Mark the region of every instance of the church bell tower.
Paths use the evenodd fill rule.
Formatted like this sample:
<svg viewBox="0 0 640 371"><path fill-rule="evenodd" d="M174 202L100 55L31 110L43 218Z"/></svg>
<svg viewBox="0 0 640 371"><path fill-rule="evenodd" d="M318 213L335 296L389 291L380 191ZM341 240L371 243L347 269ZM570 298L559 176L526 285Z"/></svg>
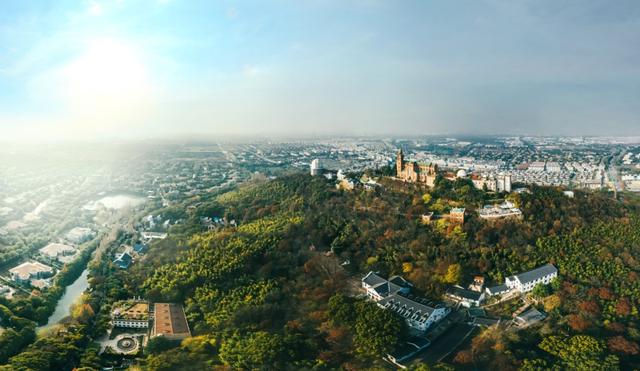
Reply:
<svg viewBox="0 0 640 371"><path fill-rule="evenodd" d="M404 169L404 155L402 149L400 149L397 154L396 165L396 170L397 174L396 175L397 177L401 177Z"/></svg>

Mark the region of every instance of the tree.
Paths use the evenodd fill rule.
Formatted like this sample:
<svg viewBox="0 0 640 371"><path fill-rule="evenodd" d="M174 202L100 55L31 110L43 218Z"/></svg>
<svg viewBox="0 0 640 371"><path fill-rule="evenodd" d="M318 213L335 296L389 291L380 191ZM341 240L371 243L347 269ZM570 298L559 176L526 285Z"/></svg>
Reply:
<svg viewBox="0 0 640 371"><path fill-rule="evenodd" d="M538 283L534 288L532 292L532 295L537 298L542 298L547 296L550 295L550 290L549 286L541 283Z"/></svg>
<svg viewBox="0 0 640 371"><path fill-rule="evenodd" d="M618 370L619 366L619 361L617 357L613 355L606 355L604 347L601 342L591 336L583 335L577 335L567 339L559 336L551 336L544 339L539 345L540 349L545 351L558 358L560 364L566 369L585 370Z"/></svg>
<svg viewBox="0 0 640 371"><path fill-rule="evenodd" d="M583 315L576 314L572 314L568 316L567 317L567 322L568 324L574 331L581 332L587 329L590 325L589 321L582 316Z"/></svg>
<svg viewBox="0 0 640 371"><path fill-rule="evenodd" d="M640 347L637 343L630 341L626 339L622 336L614 336L616 337L609 338L607 342L608 348L613 351L616 352L629 355L636 355L640 353Z"/></svg>
<svg viewBox="0 0 640 371"><path fill-rule="evenodd" d="M430 203L432 199L432 197L429 193L425 193L422 197L422 199L425 205Z"/></svg>
<svg viewBox="0 0 640 371"><path fill-rule="evenodd" d="M255 369L282 369L282 358L286 351L282 336L278 334L272 334L262 331L258 331L241 337L237 332L222 342L219 353L220 358L224 364L228 365L236 369L250 370Z"/></svg>
<svg viewBox="0 0 640 371"><path fill-rule="evenodd" d="M473 355L471 351L469 350L460 350L456 355L453 361L456 363L461 364L469 364L473 362Z"/></svg>
<svg viewBox="0 0 640 371"><path fill-rule="evenodd" d="M544 371L549 370L549 368L548 364L545 360L541 359L525 359L519 370L522 371Z"/></svg>
<svg viewBox="0 0 640 371"><path fill-rule="evenodd" d="M457 264L451 264L448 266L446 275L444 277L444 282L447 283L451 284L455 284L459 283L462 277L462 269L460 265L460 264L455 263Z"/></svg>
<svg viewBox="0 0 640 371"><path fill-rule="evenodd" d="M561 301L560 297L556 294L548 297L544 300L544 309L546 312L550 312L557 308L561 306Z"/></svg>
<svg viewBox="0 0 640 371"><path fill-rule="evenodd" d="M357 317L355 323L355 331L354 342L357 352L363 355L374 357L375 356L385 355L394 350L399 343L400 337L404 331L404 321L392 312L378 308L376 304L369 302L358 302L356 306Z"/></svg>
<svg viewBox="0 0 640 371"><path fill-rule="evenodd" d="M162 336L157 336L150 339L149 340L145 349L147 353L152 354L157 354L176 347L181 344L180 342L166 338Z"/></svg>
<svg viewBox="0 0 640 371"><path fill-rule="evenodd" d="M330 316L333 321L338 324L346 324L351 325L354 320L355 315L354 311L354 307L351 299L342 294L337 293L339 294L335 294L329 299L328 310Z"/></svg>

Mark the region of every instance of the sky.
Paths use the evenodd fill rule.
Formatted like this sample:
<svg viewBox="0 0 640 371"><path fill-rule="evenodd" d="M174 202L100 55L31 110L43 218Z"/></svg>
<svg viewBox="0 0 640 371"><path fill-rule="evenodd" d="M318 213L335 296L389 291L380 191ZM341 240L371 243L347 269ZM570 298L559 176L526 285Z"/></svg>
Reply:
<svg viewBox="0 0 640 371"><path fill-rule="evenodd" d="M218 1L144 0L9 0L0 2L0 140L53 140L57 139L215 137L230 135L432 135L451 134L548 135L640 135L640 1L632 0L294 0Z"/></svg>

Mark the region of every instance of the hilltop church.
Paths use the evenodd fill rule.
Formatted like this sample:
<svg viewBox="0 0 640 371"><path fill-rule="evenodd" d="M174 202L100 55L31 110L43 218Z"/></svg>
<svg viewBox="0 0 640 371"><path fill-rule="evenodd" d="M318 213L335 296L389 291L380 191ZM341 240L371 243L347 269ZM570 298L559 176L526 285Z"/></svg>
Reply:
<svg viewBox="0 0 640 371"><path fill-rule="evenodd" d="M405 161L402 149L397 153L396 166L397 178L406 182L411 182L423 184L433 188L438 170L437 165L418 164L416 161Z"/></svg>

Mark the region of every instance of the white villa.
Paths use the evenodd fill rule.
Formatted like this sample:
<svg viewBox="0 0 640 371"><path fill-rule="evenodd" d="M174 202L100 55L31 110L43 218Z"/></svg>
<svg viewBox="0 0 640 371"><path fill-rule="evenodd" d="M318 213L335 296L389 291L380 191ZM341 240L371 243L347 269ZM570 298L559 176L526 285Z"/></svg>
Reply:
<svg viewBox="0 0 640 371"><path fill-rule="evenodd" d="M546 264L530 271L507 277L504 284L492 287L488 287L484 290L487 296L501 295L507 293L513 292L526 293L532 291L537 284L548 284L559 275L556 267L551 264Z"/></svg>
<svg viewBox="0 0 640 371"><path fill-rule="evenodd" d="M362 285L366 292L368 297L373 300L376 301L380 300L389 295L400 292L408 294L410 291L411 284L399 276L393 276L388 280L373 272L369 272L362 280Z"/></svg>
<svg viewBox="0 0 640 371"><path fill-rule="evenodd" d="M40 249L39 251L41 255L45 256L50 259L55 260L59 260L61 258L73 255L76 253L76 249L73 247L68 245L57 243L51 243L46 246Z"/></svg>
<svg viewBox="0 0 640 371"><path fill-rule="evenodd" d="M404 317L407 324L413 329L422 332L426 331L431 325L445 317L451 310L443 305L431 303L425 299L416 297L409 295L410 291L412 285L402 277L396 276L386 279L373 272L369 272L362 280L362 285L370 299L376 302L378 306L384 309L391 310Z"/></svg>
<svg viewBox="0 0 640 371"><path fill-rule="evenodd" d="M149 327L149 306L148 302L140 300L130 300L116 303L115 308L112 313L112 321L113 327L126 328L134 328L136 329Z"/></svg>
<svg viewBox="0 0 640 371"><path fill-rule="evenodd" d="M532 270L516 275L507 277L505 280L505 284L509 289L518 291L524 293L532 291L535 286L541 283L547 285L555 278L558 276L558 271L556 267L551 264L547 264Z"/></svg>
<svg viewBox="0 0 640 371"><path fill-rule="evenodd" d="M11 277L15 282L20 283L25 283L29 282L33 279L39 279L46 278L53 275L53 269L48 266L36 261L37 262L25 262L9 270Z"/></svg>

